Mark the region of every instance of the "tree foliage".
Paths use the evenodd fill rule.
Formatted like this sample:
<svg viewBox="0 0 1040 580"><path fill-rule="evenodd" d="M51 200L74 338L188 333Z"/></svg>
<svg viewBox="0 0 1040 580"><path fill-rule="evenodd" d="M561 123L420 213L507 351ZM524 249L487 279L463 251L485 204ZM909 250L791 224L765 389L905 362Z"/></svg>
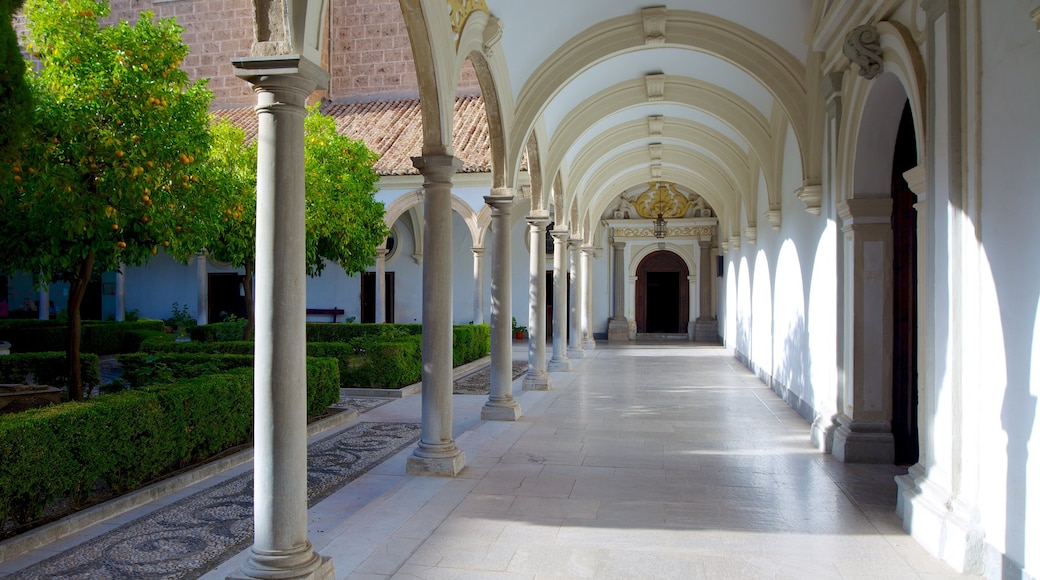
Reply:
<svg viewBox="0 0 1040 580"><path fill-rule="evenodd" d="M15 31L12 24L12 17L21 7L25 0L0 0L0 67L0 163L7 164L20 145L21 140L31 121L32 109L31 94L25 80L24 73L26 65L21 53Z"/></svg>
<svg viewBox="0 0 1040 580"><path fill-rule="evenodd" d="M337 133L334 119L323 114L314 105L305 120L306 260L308 276L319 276L328 262L338 263L348 274L356 274L374 263L375 248L384 241L389 232L383 221L384 205L373 198L378 177L373 168L377 156L361 141ZM221 119L212 127L213 145L206 174L220 200L210 221L217 227L206 247L214 257L246 271L248 293L255 261L256 215L256 143L246 143L246 133ZM252 320L252 295L247 293L247 303Z"/></svg>
<svg viewBox="0 0 1040 580"><path fill-rule="evenodd" d="M209 94L204 82L191 83L179 66L189 50L180 37L182 30L172 19L156 20L145 11L134 25L123 20L111 26L98 25L110 12L105 0L26 0L25 10L29 35L28 49L40 64L26 73L36 107L32 125L13 165L0 169L0 217L6 234L0 238L0 268L38 273L42 283L61 279L69 282L70 372L78 374L79 306L89 281L104 271L146 262L162 247L176 246L183 260L209 236L205 223L192 219L213 204L199 178L209 147ZM82 382L73 376L73 397L81 397Z"/></svg>

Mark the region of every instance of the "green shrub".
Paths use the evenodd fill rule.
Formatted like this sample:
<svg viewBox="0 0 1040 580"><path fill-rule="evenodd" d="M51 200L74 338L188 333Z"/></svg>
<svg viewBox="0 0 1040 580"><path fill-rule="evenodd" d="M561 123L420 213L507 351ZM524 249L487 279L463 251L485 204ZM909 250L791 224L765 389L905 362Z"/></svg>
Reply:
<svg viewBox="0 0 1040 580"><path fill-rule="evenodd" d="M103 396L84 403L66 403L16 414L0 415L0 524L11 518L16 524L35 520L49 503L66 497L75 506L81 505L99 480L118 491L129 490L161 475L249 441L253 425L252 368L238 368L222 374L212 374ZM337 362L331 358L310 358L307 362L307 403L309 416L320 415L340 397Z"/></svg>
<svg viewBox="0 0 1040 580"><path fill-rule="evenodd" d="M66 388L68 383L66 357L64 352L33 352L35 353L13 354L0 357L0 383L10 383L19 384L23 383L28 375L32 375L35 384ZM100 384L99 362L98 355L85 353L81 355L80 366L85 388L89 389Z"/></svg>
<svg viewBox="0 0 1040 580"><path fill-rule="evenodd" d="M146 337L165 332L164 321L150 320L142 320L135 322L105 322L87 321L82 324L80 352L101 355L116 354L122 352L133 352ZM0 321L0 340L5 340L12 343L12 352L18 353L64 351L66 347L67 333L67 326L60 321L18 320Z"/></svg>
<svg viewBox="0 0 1040 580"><path fill-rule="evenodd" d="M479 359L489 355L490 349L490 328L488 324L471 325L458 325L453 328L453 366L459 366Z"/></svg>

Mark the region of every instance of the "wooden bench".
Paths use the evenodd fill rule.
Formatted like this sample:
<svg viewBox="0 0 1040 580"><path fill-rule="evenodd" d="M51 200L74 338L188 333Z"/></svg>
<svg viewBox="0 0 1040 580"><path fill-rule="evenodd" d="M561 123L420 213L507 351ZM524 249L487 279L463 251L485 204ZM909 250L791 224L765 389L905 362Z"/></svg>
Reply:
<svg viewBox="0 0 1040 580"><path fill-rule="evenodd" d="M345 314L345 310L334 307L332 308L307 308L306 313L308 316L315 315L331 315L333 323L337 322L337 316Z"/></svg>

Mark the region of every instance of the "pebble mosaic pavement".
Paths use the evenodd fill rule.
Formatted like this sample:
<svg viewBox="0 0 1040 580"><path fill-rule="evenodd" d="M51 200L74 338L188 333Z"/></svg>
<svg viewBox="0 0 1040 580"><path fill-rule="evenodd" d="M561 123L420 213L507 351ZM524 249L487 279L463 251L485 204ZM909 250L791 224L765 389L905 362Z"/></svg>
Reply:
<svg viewBox="0 0 1040 580"><path fill-rule="evenodd" d="M253 540L252 471L179 501L10 576L10 580L49 579L163 579L196 578L249 546ZM421 426L410 423L363 423L310 445L308 451L308 502L311 506L382 461L418 440Z"/></svg>

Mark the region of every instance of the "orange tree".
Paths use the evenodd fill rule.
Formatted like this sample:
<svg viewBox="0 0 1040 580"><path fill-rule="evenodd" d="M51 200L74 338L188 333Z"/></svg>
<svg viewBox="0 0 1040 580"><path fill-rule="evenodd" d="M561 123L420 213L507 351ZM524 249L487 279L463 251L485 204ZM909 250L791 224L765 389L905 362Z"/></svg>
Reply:
<svg viewBox="0 0 1040 580"><path fill-rule="evenodd" d="M156 20L146 11L135 24L122 21L110 26L98 25L109 13L107 0L26 0L25 11L29 33L26 46L38 63L26 72L35 105L34 119L12 166L0 168L0 220L5 235L0 236L0 268L38 273L42 284L57 280L68 281L68 355L71 399L84 398L79 362L80 306L89 282L105 271L146 262L162 247L174 246L172 255L184 259L206 235L205 224L191 218L212 203L199 183L198 169L209 149L208 114L210 95L203 82L191 83L179 66L189 49L181 40L181 29L170 19Z"/></svg>
<svg viewBox="0 0 1040 580"><path fill-rule="evenodd" d="M10 154L16 150L23 134L31 118L31 96L24 78L25 65L12 24L12 17L21 7L23 0L0 0L0 57L0 163L8 164Z"/></svg>
<svg viewBox="0 0 1040 580"><path fill-rule="evenodd" d="M334 119L321 113L314 105L305 119L306 257L307 275L319 276L328 262L338 263L348 275L357 274L374 263L375 248L385 240L390 231L383 222L384 206L374 198L378 177L373 166L378 157L362 142L338 133ZM256 143L246 143L245 133L226 121L217 121L213 128L214 142L206 173L208 183L212 184L222 200L211 221L216 227L215 235L206 243L207 249L218 259L244 269L250 322L245 331L248 338L251 329L253 308L251 289L256 237L255 215Z"/></svg>

